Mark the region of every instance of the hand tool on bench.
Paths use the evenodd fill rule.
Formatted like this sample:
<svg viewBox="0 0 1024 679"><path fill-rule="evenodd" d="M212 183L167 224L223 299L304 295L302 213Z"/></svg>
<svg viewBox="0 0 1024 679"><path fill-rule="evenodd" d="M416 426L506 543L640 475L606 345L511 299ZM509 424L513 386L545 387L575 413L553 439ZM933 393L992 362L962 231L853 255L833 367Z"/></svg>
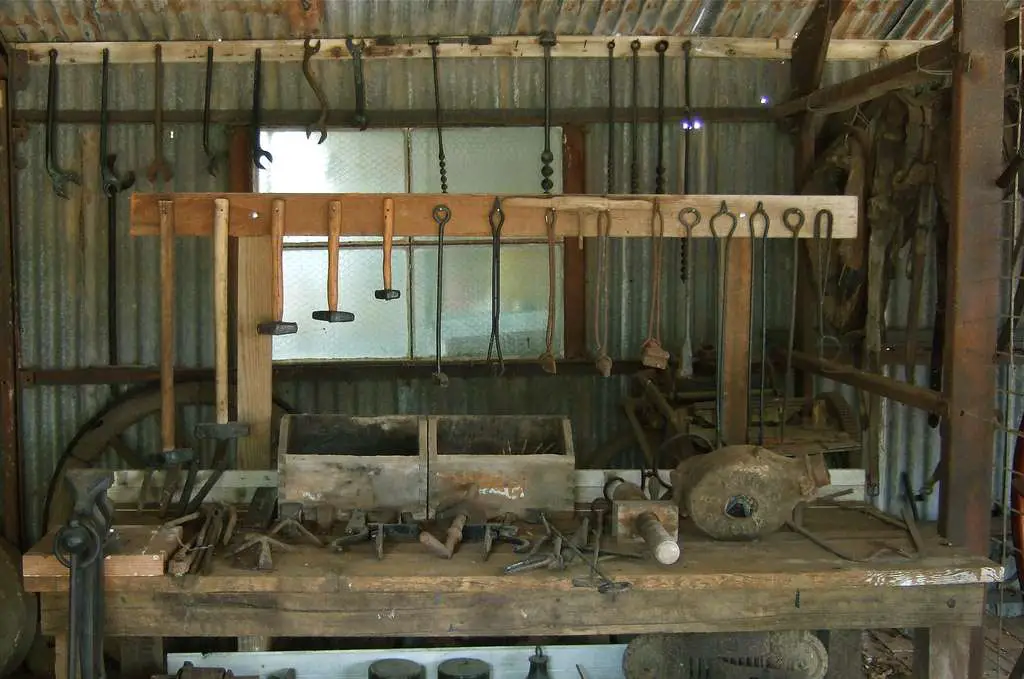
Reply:
<svg viewBox="0 0 1024 679"><path fill-rule="evenodd" d="M117 540L111 528L113 508L106 493L113 481L113 473L105 470L77 469L67 471L66 480L72 492L73 504L70 520L55 534L53 552L58 561L69 569L67 677L83 679L104 679L104 579L103 572L105 551Z"/></svg>
<svg viewBox="0 0 1024 679"><path fill-rule="evenodd" d="M176 476L176 471L181 463L196 460L192 449L178 447L176 438L175 361L175 230L173 201L161 199L158 204L160 225L159 245L160 249L160 350L161 453L154 459L149 460L143 482L144 490L148 488L154 468L169 468L168 477ZM166 478L165 483L165 497L168 502L176 484L176 478ZM145 490L140 495L140 510L146 494Z"/></svg>
<svg viewBox="0 0 1024 679"><path fill-rule="evenodd" d="M227 554L231 556L236 556L254 547L258 547L258 553L255 570L272 570L273 566L272 555L272 549L278 549L285 551L294 551L294 546L277 539L274 536L290 531L297 534L299 538L316 547L323 547L323 542L302 525L300 520L293 518L281 519L265 533L248 533L237 547Z"/></svg>
<svg viewBox="0 0 1024 679"><path fill-rule="evenodd" d="M785 228L791 233L793 266L790 296L790 319L788 332L786 362L784 377L783 400L779 425L779 441L785 441L785 429L788 412L788 400L793 387L792 364L792 357L794 349L796 328L798 287L799 283L799 272L800 232L806 220L802 209L790 207L783 212L782 218Z"/></svg>
<svg viewBox="0 0 1024 679"><path fill-rule="evenodd" d="M670 565L678 561L681 553L678 543L678 511L674 502L649 499L637 484L621 481L611 489L613 521L612 525L613 531L620 539L639 535L656 561L664 565ZM666 519L675 519L675 523L672 527L675 534L671 534L662 521Z"/></svg>
<svg viewBox="0 0 1024 679"><path fill-rule="evenodd" d="M58 51L54 49L49 49L49 65L46 122L45 142L46 168L52 182L54 192L59 198L68 199L68 182L81 186L81 179L78 174L61 169L57 157L57 111L59 103L59 94Z"/></svg>
<svg viewBox="0 0 1024 679"><path fill-rule="evenodd" d="M219 479L227 465L230 442L249 435L249 424L229 421L228 336L228 254L230 207L228 199L218 197L214 202L214 228L213 232L214 266L214 324L215 354L215 422L196 424L195 437L216 441L216 448L213 471L196 498L182 497L183 503L187 502L183 513L194 511ZM197 470L195 466L189 472L193 479Z"/></svg>
<svg viewBox="0 0 1024 679"><path fill-rule="evenodd" d="M297 323L283 321L283 259L285 204L282 199L275 199L272 204L271 219L272 263L272 290L273 300L272 305L273 321L259 323L257 327L258 334L276 336L297 333Z"/></svg>
<svg viewBox="0 0 1024 679"><path fill-rule="evenodd" d="M758 384L758 444L763 446L765 435L765 386L767 370L767 246L770 227L770 218L764 208L762 201L758 201L754 211L749 215L748 222L751 252L751 281L754 282L759 265L761 277L760 286L761 290L760 307L761 327L756 355L754 350L755 301L755 286L751 283L750 298L749 325L751 330L748 342L748 353L747 380L748 386L753 386L753 367L755 356L760 358L761 366ZM755 227L755 217L759 218L763 226L760 236L757 235ZM760 258L754 255L760 245ZM756 241L760 237L760 244Z"/></svg>
<svg viewBox="0 0 1024 679"><path fill-rule="evenodd" d="M122 175L115 171L116 154L110 153L109 140L108 80L109 64L109 49L102 49L101 81L100 146L102 189L107 199L108 222L107 227L107 266L108 363L116 366L119 362L117 330L118 326L117 317L117 195L134 185L135 173L130 171Z"/></svg>
<svg viewBox="0 0 1024 679"><path fill-rule="evenodd" d="M306 126L306 139L310 138L313 132L318 132L320 137L317 143L322 144L326 140L327 134L326 122L329 105L326 95L313 76L311 64L311 58L320 51L321 43L319 39L313 44L311 38L307 36L304 40L303 51L302 71L308 84L313 91L320 105L320 115L316 121Z"/></svg>
<svg viewBox="0 0 1024 679"><path fill-rule="evenodd" d="M444 387L448 386L448 378L443 372L441 366L442 332L443 281L444 230L451 217L451 209L445 204L438 204L433 208L432 215L433 219L437 225L438 240L437 247L437 277L435 331L435 352L436 368L433 376L435 383L439 386Z"/></svg>
<svg viewBox="0 0 1024 679"><path fill-rule="evenodd" d="M500 197L495 196L489 216L489 224L491 228L492 240L491 275L491 330L487 354L487 362L492 365L492 373L496 376L501 376L505 370L501 345L500 328L500 284L501 276L500 265L501 233L505 219ZM492 355L496 361L492 364Z"/></svg>
<svg viewBox="0 0 1024 679"><path fill-rule="evenodd" d="M630 590L633 585L627 581L616 581L611 579L594 564L590 563L580 549L564 536L555 526L550 524L545 515L541 513L541 518L546 528L552 535L554 539L558 539L563 547L567 547L575 553L577 557L583 562L598 580L598 592L604 594L614 594ZM592 587L594 583L589 579L578 579L573 579L573 585Z"/></svg>
<svg viewBox="0 0 1024 679"><path fill-rule="evenodd" d="M253 99L251 115L251 149L252 161L257 169L266 169L263 164L263 157L269 162L273 162L272 154L262 148L260 143L261 123L261 72L262 50L257 48L254 55L253 88Z"/></svg>
<svg viewBox="0 0 1024 679"><path fill-rule="evenodd" d="M639 107L639 52L642 43L638 40L634 40L630 43L632 76L631 83L631 145L630 184L630 193L639 194Z"/></svg>
<svg viewBox="0 0 1024 679"><path fill-rule="evenodd" d="M652 289L648 323L648 332L641 351L641 363L647 367L662 370L666 369L668 365L669 353L660 345L660 300L662 253L662 247L664 240L664 221L659 200L655 198L653 202L650 222L652 243L651 288Z"/></svg>
<svg viewBox="0 0 1024 679"><path fill-rule="evenodd" d="M327 287L328 310L314 311L312 315L312 319L331 323L348 322L354 321L355 317L352 312L338 311L339 263L339 238L341 233L342 210L340 201L330 201L328 208L328 240L327 244L328 264Z"/></svg>
<svg viewBox="0 0 1024 679"><path fill-rule="evenodd" d="M163 74L162 47L159 43L154 48L154 144L154 158L147 169L147 178L150 184L155 186L159 178L168 183L172 178L174 173L164 154L163 147L164 140L163 131Z"/></svg>
<svg viewBox="0 0 1024 679"><path fill-rule="evenodd" d="M726 290L728 280L729 254L730 244L738 223L736 215L729 210L725 201L723 200L717 213L710 218L709 227L714 245L716 257L716 294L719 301L718 305L716 337L716 387L715 410L715 444L718 448L724 445L723 433L724 378L725 374L723 349L725 341L725 331L728 308L728 297ZM715 225L718 220L725 220L729 225L725 231Z"/></svg>
<svg viewBox="0 0 1024 679"><path fill-rule="evenodd" d="M547 373L553 375L557 373L557 364L553 352L556 311L556 229L557 211L553 208L548 208L545 213L545 222L547 235L548 257L548 283L547 320L545 334L545 350L538 359L542 370Z"/></svg>
<svg viewBox="0 0 1024 679"><path fill-rule="evenodd" d="M609 284L610 253L609 236L611 225L611 212L603 209L597 216L598 250L598 265L594 304L594 334L596 345L596 353L595 365L599 373L604 377L610 377L613 363L607 352L607 348L609 332L609 301L610 297Z"/></svg>
<svg viewBox="0 0 1024 679"><path fill-rule="evenodd" d="M692 229L701 222L702 216L699 210L694 207L683 207L678 214L678 220L682 227L685 235L681 247L680 276L683 286L683 341L679 358L679 365L677 371L677 377L685 379L693 376L692 328L693 312L693 283L689 273L689 264L692 260Z"/></svg>
<svg viewBox="0 0 1024 679"><path fill-rule="evenodd" d="M392 253L394 233L394 199L387 196L384 200L384 226L382 244L382 272L383 288L375 291L374 295L377 300L390 301L400 298L401 292L393 288Z"/></svg>
<svg viewBox="0 0 1024 679"><path fill-rule="evenodd" d="M655 171L655 194L665 194L664 141L665 117L665 54L669 46L668 40L659 40L655 45L655 50L658 56L658 80L657 103L657 161Z"/></svg>
<svg viewBox="0 0 1024 679"><path fill-rule="evenodd" d="M212 152L210 142L211 112L212 108L211 104L212 96L214 56L213 46L208 46L206 58L202 137L202 148L207 160L207 172L212 176L217 176L217 167L225 160L226 152Z"/></svg>

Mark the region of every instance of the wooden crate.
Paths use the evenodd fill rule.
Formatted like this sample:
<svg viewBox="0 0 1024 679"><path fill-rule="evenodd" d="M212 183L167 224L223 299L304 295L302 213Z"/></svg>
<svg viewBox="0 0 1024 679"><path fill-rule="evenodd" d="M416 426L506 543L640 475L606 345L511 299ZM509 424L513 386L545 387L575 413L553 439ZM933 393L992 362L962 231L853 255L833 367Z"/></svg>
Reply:
<svg viewBox="0 0 1024 679"><path fill-rule="evenodd" d="M568 418L556 416L437 416L429 418L428 513L432 516L439 505L443 506L462 490L474 484L478 489L480 502L492 514L537 508L553 511L571 511L574 506L574 482L575 462L571 425Z"/></svg>
<svg viewBox="0 0 1024 679"><path fill-rule="evenodd" d="M279 485L280 501L301 503L305 510L323 504L332 505L340 515L355 509L371 510L384 508L411 512L416 519L425 518L427 490L427 422L418 416L353 417L341 415L285 415L282 420L279 450Z"/></svg>

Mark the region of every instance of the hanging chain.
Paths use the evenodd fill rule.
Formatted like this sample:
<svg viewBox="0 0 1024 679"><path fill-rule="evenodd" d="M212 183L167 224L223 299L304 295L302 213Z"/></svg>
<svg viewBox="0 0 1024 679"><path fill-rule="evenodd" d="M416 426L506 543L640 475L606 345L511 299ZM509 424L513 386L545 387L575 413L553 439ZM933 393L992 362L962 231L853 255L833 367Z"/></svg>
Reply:
<svg viewBox="0 0 1024 679"><path fill-rule="evenodd" d="M630 190L633 195L639 193L639 141L638 137L639 127L639 52L641 44L639 40L633 40L630 45L632 53L631 111L632 115L631 134L631 147Z"/></svg>
<svg viewBox="0 0 1024 679"><path fill-rule="evenodd" d="M552 66L551 49L556 43L556 38L552 32L543 32L540 37L540 43L543 47L544 59L544 149L541 156L542 167L541 171L542 177L541 186L544 194L550 194L553 187L553 182L551 178L554 172L552 165L554 158L550 145L551 113L551 93L552 87L551 76Z"/></svg>
<svg viewBox="0 0 1024 679"><path fill-rule="evenodd" d="M655 50L658 55L658 84L657 107L657 162L655 172L655 194L665 194L664 138L665 114L665 53L669 45L668 40L661 40L655 44Z"/></svg>
<svg viewBox="0 0 1024 679"><path fill-rule="evenodd" d="M448 184L445 153L443 142L442 119L442 112L440 96L439 71L438 49L440 42L438 38L431 38L427 41L431 49L435 106L435 122L438 144L438 154L441 194L448 194Z"/></svg>
<svg viewBox="0 0 1024 679"><path fill-rule="evenodd" d="M491 334L487 354L487 363L492 363L492 351L497 361L492 366L492 370L496 376L501 376L505 370L500 339L500 246L501 232L505 219L500 197L496 196L489 216L492 238L492 302Z"/></svg>
<svg viewBox="0 0 1024 679"><path fill-rule="evenodd" d="M607 145L607 159L606 194L614 194L615 186L614 141L615 137L615 106L614 99L615 95L614 76L614 58L615 40L607 42L608 56L607 62L608 96L607 123L608 132Z"/></svg>

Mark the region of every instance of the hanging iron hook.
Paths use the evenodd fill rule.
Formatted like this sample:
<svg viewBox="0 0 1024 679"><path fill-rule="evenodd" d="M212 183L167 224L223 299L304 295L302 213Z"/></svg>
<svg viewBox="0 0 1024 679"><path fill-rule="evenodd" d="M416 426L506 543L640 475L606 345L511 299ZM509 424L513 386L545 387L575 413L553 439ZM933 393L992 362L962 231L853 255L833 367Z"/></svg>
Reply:
<svg viewBox="0 0 1024 679"><path fill-rule="evenodd" d="M328 114L329 105L328 100L321 86L315 80L312 72L311 61L312 56L318 53L321 47L321 42L318 38L314 46L311 38L307 36L304 40L302 69L305 79L314 93L320 105L320 114L318 120L306 126L306 138L310 138L313 132L319 132L320 136L318 144L322 144L326 140L327 134L326 122Z"/></svg>

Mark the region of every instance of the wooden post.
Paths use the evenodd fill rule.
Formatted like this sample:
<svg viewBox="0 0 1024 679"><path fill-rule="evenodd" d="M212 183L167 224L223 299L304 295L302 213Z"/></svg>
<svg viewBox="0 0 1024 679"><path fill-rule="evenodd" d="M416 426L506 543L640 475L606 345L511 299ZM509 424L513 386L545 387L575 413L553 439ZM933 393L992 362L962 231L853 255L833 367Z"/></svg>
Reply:
<svg viewBox="0 0 1024 679"><path fill-rule="evenodd" d="M586 310L586 264L582 238L564 238L563 249L563 324L564 354L567 359L582 358L588 356ZM585 178L585 136L582 126L564 126L563 131L563 193L580 194L586 193ZM585 218L580 214L579 219Z"/></svg>
<svg viewBox="0 0 1024 679"><path fill-rule="evenodd" d="M237 415L236 420L250 425L250 436L238 440L237 463L238 469L268 469L271 465L272 371L272 337L257 334L257 324L271 320L273 311L272 299L267 283L267 271L272 255L271 238L262 236L237 239L236 318ZM229 159L231 191L252 191L252 165L250 161L248 131L240 127L232 136Z"/></svg>
<svg viewBox="0 0 1024 679"><path fill-rule="evenodd" d="M948 417L943 421L942 454L945 462L941 483L940 532L956 545L963 546L980 555L988 554L994 434L995 376L994 355L999 308L1003 212L1001 191L994 183L1001 170L1004 81L1004 4L987 0L954 0L954 41L958 50L953 66L952 151L952 207L947 275L947 308L943 390L948 402ZM981 678L984 647L981 628L933 629L928 649L930 676Z"/></svg>
<svg viewBox="0 0 1024 679"><path fill-rule="evenodd" d="M728 262L728 275L723 285L726 311L723 347L717 360L724 361L723 375L722 434L725 444L742 444L748 442L749 384L747 369L750 356L749 350L750 326L750 292L752 284L751 270L752 252L750 239L733 239L729 247ZM747 228L743 218L736 232Z"/></svg>

